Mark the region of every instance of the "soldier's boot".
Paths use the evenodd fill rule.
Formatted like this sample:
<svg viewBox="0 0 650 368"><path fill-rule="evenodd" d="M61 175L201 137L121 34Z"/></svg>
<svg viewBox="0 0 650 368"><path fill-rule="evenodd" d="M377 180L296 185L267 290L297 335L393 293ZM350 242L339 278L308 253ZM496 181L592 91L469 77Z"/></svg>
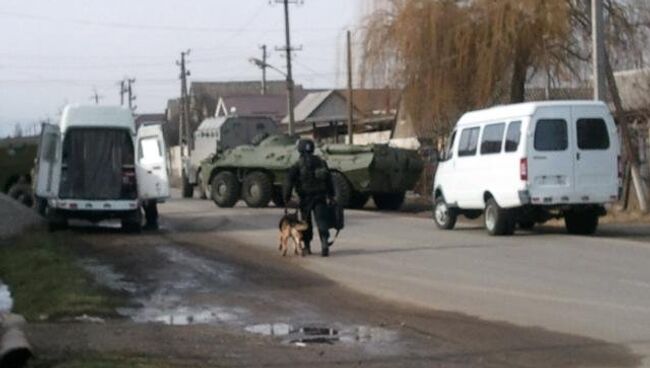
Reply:
<svg viewBox="0 0 650 368"><path fill-rule="evenodd" d="M312 254L310 246L310 242L309 241L305 241L304 244L304 253L310 255Z"/></svg>
<svg viewBox="0 0 650 368"><path fill-rule="evenodd" d="M324 257L328 257L329 255L329 246L327 238L321 240L321 256Z"/></svg>

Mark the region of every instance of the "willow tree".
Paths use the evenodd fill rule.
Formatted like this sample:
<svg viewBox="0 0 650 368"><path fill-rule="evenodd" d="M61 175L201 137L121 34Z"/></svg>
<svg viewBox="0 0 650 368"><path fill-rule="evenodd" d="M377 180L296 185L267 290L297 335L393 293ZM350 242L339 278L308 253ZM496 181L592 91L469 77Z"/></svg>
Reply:
<svg viewBox="0 0 650 368"><path fill-rule="evenodd" d="M403 87L404 108L416 124L416 130L422 135L435 136L448 130L448 124L466 110L490 105L500 102L524 102L526 82L543 70L559 79L567 79L580 74L589 58L588 37L589 29L588 7L591 0L387 0L387 4L375 10L367 21L364 37L364 77ZM636 35L629 21L609 22L620 31L617 44L635 48ZM631 0L607 0L606 8L613 18L627 20L630 16L626 9Z"/></svg>

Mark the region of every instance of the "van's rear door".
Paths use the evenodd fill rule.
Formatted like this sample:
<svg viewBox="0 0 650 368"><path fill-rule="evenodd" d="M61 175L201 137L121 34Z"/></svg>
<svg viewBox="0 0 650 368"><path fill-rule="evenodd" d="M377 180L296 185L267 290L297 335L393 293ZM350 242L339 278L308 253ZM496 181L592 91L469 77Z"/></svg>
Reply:
<svg viewBox="0 0 650 368"><path fill-rule="evenodd" d="M528 141L528 171L531 199L534 204L556 204L569 202L574 195L573 173L574 169L573 131L571 127L571 108L555 106L539 108L531 122L531 135Z"/></svg>
<svg viewBox="0 0 650 368"><path fill-rule="evenodd" d="M615 124L605 106L572 106L573 128L576 139L576 152L574 156L575 166L575 183L576 200L580 203L603 203L617 200L619 183L618 172L618 159L620 152Z"/></svg>
<svg viewBox="0 0 650 368"><path fill-rule="evenodd" d="M37 158L36 189L36 196L43 198L54 198L58 196L61 175L62 155L62 146L60 129L57 125L47 124L43 124L42 129Z"/></svg>
<svg viewBox="0 0 650 368"><path fill-rule="evenodd" d="M142 126L138 129L136 143L136 177L138 188L138 197L145 200L154 199L160 200L170 197L169 174L167 164L167 158L166 149L161 126L157 124Z"/></svg>

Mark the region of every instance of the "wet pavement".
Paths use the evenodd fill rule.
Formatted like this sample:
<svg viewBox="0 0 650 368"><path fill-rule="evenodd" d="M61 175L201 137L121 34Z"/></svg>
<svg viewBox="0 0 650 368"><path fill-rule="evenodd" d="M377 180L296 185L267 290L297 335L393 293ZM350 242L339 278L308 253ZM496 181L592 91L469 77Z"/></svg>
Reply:
<svg viewBox="0 0 650 368"><path fill-rule="evenodd" d="M13 301L9 289L6 285L1 282L0 283L0 313L6 312L10 312L13 306Z"/></svg>
<svg viewBox="0 0 650 368"><path fill-rule="evenodd" d="M378 326L372 326L345 321L321 310L316 306L300 300L283 299L278 301L273 290L264 290L244 279L251 276L244 269L195 254L191 251L172 244L164 244L153 247L152 261L137 272L148 276L138 281L137 276L123 274L113 265L94 258L84 258L79 263L98 283L111 290L128 295L131 302L129 306L117 309L117 313L137 323L152 323L172 326L209 325L223 326L239 332L275 338L283 343L304 346L308 344L337 344L394 345L399 339L399 334L395 331Z"/></svg>

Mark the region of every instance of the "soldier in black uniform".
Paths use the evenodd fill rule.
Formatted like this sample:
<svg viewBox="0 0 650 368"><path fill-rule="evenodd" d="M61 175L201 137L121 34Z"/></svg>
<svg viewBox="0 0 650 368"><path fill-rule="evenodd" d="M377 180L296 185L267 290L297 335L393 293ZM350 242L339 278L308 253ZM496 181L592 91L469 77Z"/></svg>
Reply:
<svg viewBox="0 0 650 368"><path fill-rule="evenodd" d="M314 155L315 145L313 141L302 138L298 143L298 150L300 154L300 160L290 168L284 188L284 195L285 203L289 202L293 190L295 187L299 197L299 206L302 218L309 226L304 235L305 248L311 255L310 243L313 238L312 211L315 218L321 241L321 255L326 258L329 254L329 229L327 205L327 201L334 201L334 189L329 169L325 161Z"/></svg>

